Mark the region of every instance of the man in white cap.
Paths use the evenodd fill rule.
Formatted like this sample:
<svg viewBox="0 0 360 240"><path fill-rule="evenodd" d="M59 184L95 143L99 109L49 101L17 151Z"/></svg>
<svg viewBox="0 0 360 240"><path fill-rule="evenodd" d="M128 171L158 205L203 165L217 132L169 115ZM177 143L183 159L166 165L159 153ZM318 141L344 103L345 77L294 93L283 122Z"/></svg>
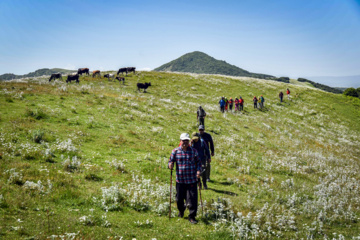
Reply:
<svg viewBox="0 0 360 240"><path fill-rule="evenodd" d="M198 192L197 191L197 182L201 172L201 161L199 160L197 151L189 145L190 138L188 133L182 133L180 136L180 147L175 148L172 152L168 163L168 167L172 170L174 166L174 163L176 163L176 199L177 205L179 212L178 216L182 218L184 216L184 212L186 208L185 201L188 205L189 211L189 219L190 223L194 224L198 223L195 218L197 213Z"/></svg>

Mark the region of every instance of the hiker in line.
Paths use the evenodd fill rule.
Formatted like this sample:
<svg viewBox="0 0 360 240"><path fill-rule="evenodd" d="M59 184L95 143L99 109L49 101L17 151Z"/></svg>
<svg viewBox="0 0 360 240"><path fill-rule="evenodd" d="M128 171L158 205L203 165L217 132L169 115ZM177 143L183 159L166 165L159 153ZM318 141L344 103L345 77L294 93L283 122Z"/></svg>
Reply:
<svg viewBox="0 0 360 240"><path fill-rule="evenodd" d="M235 98L235 112L238 111L239 111L239 99L237 98Z"/></svg>
<svg viewBox="0 0 360 240"><path fill-rule="evenodd" d="M208 149L211 151L211 155L213 158L214 154L214 145L212 137L210 134L205 132L205 127L202 125L200 125L199 128L200 138L204 140L207 145ZM211 159L207 159L207 163L205 172L206 176L206 181L211 181L210 178L211 164Z"/></svg>
<svg viewBox="0 0 360 240"><path fill-rule="evenodd" d="M198 223L195 218L197 213L198 204L197 206L198 199L197 182L201 172L201 163L198 157L197 150L189 146L190 136L186 133L180 134L181 146L174 149L171 154L168 164L169 169L173 169L175 162L176 164L176 201L179 212L178 217L184 217L184 212L186 208L185 203L185 199L189 209L189 219L190 223L194 224Z"/></svg>
<svg viewBox="0 0 360 240"><path fill-rule="evenodd" d="M288 97L288 100L290 100L290 91L288 87L286 92Z"/></svg>
<svg viewBox="0 0 360 240"><path fill-rule="evenodd" d="M282 90L279 94L280 102L284 101L283 100L283 94Z"/></svg>
<svg viewBox="0 0 360 240"><path fill-rule="evenodd" d="M207 190L206 189L208 188L206 183L207 179L206 171L206 166L211 162L211 158L209 149L207 145L204 140L200 138L200 134L195 132L192 135L191 143L191 147L195 148L197 150L199 159L200 159L202 165L202 169L201 178L202 176L203 189Z"/></svg>
<svg viewBox="0 0 360 240"><path fill-rule="evenodd" d="M230 96L229 104L229 108L232 113L233 104L234 102L232 98ZM203 123L203 125L204 125L204 124Z"/></svg>
<svg viewBox="0 0 360 240"><path fill-rule="evenodd" d="M260 97L259 96L258 101L260 109L262 109L262 102Z"/></svg>
<svg viewBox="0 0 360 240"><path fill-rule="evenodd" d="M258 99L257 99L255 95L253 99L254 105L254 109L257 108Z"/></svg>
<svg viewBox="0 0 360 240"><path fill-rule="evenodd" d="M206 113L202 107L200 105L197 111L197 119L199 123L199 127L201 125L205 125L204 122L205 116L206 118Z"/></svg>
<svg viewBox="0 0 360 240"><path fill-rule="evenodd" d="M244 101L240 95L239 103L240 109L240 111L244 111L243 110Z"/></svg>
<svg viewBox="0 0 360 240"><path fill-rule="evenodd" d="M225 101L224 97L222 97L219 102L220 106L220 109L222 113L224 113L225 107Z"/></svg>
<svg viewBox="0 0 360 240"><path fill-rule="evenodd" d="M227 98L225 96L225 111L228 111L228 104L229 102Z"/></svg>
<svg viewBox="0 0 360 240"><path fill-rule="evenodd" d="M264 107L264 104L265 100L262 94L260 98L261 99L262 107Z"/></svg>

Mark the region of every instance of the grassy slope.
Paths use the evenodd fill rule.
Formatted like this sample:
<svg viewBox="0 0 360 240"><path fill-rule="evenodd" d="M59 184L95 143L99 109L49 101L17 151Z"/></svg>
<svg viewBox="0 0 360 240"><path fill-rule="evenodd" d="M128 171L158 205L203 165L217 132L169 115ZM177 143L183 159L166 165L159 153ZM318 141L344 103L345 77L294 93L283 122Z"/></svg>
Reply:
<svg viewBox="0 0 360 240"><path fill-rule="evenodd" d="M107 219L112 225L106 229L101 218L105 212L92 198L101 198L101 188L121 182L124 186L133 181L133 175L144 175L146 179L151 179L152 185L168 187L170 171L166 169L166 163L172 149L178 145L180 132L196 132L196 109L201 104L207 112L206 127L215 140L216 152L212 167L212 178L214 182L209 184L209 190L201 192L208 204L205 210L210 213L214 209L209 203L220 198L228 198L232 203L232 210L247 215L250 211L254 214L267 203L271 208L257 224L264 229L266 220L270 222L275 234L284 237L305 236L310 233L315 237L332 236L333 232L348 236L359 236L359 191L360 105L359 100L329 93L308 87L254 79L200 75L141 72L127 78L126 85L83 77L80 85L59 83L48 84L45 80L36 80L23 83L9 82L0 82L0 124L1 128L0 147L0 192L4 199L0 201L0 237L7 239L32 236L42 238L71 232L89 238L103 239L107 236L144 239L177 239L179 234L184 238L211 239L231 237L225 225L213 231L216 220L212 217L205 218L196 226L191 226L184 220L172 219L170 224L166 215L158 216L153 209L138 211L130 203L130 196L121 203L121 210L107 212ZM245 114L219 113L217 103L221 96L236 97L240 95L245 99ZM65 159L75 156L81 161L81 166L74 172L65 171L63 163ZM253 110L251 102L252 96L262 94L266 100L264 110ZM46 191L26 190L23 184L27 181L37 182L42 181ZM289 87L292 91L292 101L278 102L277 95L280 90L284 91ZM151 81L152 85L145 94L134 91L136 82ZM4 172L13 168L24 177L17 183L9 181L10 174ZM59 143L71 138L75 151L59 149ZM92 215L94 226L83 226L78 219L85 215ZM117 170L105 161L121 160L125 164L124 171ZM317 189L327 190L328 205L323 207ZM35 143L32 138L37 130L44 132L42 144ZM326 212L323 229L319 231L319 210ZM289 221L294 216L296 230L291 229ZM338 183L339 191L329 189L333 182ZM45 156L45 149L50 149L54 157ZM148 218L153 224L135 224L136 220L144 223ZM316 230L308 229L315 220ZM49 179L53 188L47 193ZM337 203L335 199L341 199L346 203ZM309 206L315 206L319 209L309 210ZM357 216L349 217L349 210ZM92 176L100 181L88 180ZM278 219L288 219L283 224ZM346 186L346 182L351 182L352 186ZM345 183L340 180L349 177ZM338 209L338 216L332 215ZM129 192L133 186L126 188ZM166 202L166 197L160 200Z"/></svg>

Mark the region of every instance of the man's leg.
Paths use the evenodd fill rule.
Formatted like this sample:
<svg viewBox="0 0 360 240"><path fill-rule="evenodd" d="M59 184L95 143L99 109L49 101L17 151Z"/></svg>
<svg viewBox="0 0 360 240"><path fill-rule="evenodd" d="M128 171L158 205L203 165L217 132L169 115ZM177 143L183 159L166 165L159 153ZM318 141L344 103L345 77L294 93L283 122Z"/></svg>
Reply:
<svg viewBox="0 0 360 240"><path fill-rule="evenodd" d="M176 183L176 199L177 207L179 211L179 216L182 217L184 216L184 212L186 207L185 206L184 202L186 198L186 184L184 184Z"/></svg>
<svg viewBox="0 0 360 240"><path fill-rule="evenodd" d="M197 215L198 203L198 192L197 187L198 187L197 183L192 183L194 184L186 184L187 186L187 201L189 205L189 219L195 219L196 215Z"/></svg>
<svg viewBox="0 0 360 240"><path fill-rule="evenodd" d="M205 173L206 172L205 176L206 174L206 181L210 181L210 175L211 167L211 163L209 162L207 162Z"/></svg>

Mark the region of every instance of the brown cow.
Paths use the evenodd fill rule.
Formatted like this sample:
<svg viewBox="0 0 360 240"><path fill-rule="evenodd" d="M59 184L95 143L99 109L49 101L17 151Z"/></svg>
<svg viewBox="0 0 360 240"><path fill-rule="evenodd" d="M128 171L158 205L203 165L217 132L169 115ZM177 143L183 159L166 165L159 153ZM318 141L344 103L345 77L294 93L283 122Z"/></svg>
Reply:
<svg viewBox="0 0 360 240"><path fill-rule="evenodd" d="M92 72L92 76L93 78L97 75L101 77L100 72L100 70L96 70Z"/></svg>
<svg viewBox="0 0 360 240"><path fill-rule="evenodd" d="M87 68L79 68L77 73L81 75L84 73L87 75L89 75L89 69Z"/></svg>

